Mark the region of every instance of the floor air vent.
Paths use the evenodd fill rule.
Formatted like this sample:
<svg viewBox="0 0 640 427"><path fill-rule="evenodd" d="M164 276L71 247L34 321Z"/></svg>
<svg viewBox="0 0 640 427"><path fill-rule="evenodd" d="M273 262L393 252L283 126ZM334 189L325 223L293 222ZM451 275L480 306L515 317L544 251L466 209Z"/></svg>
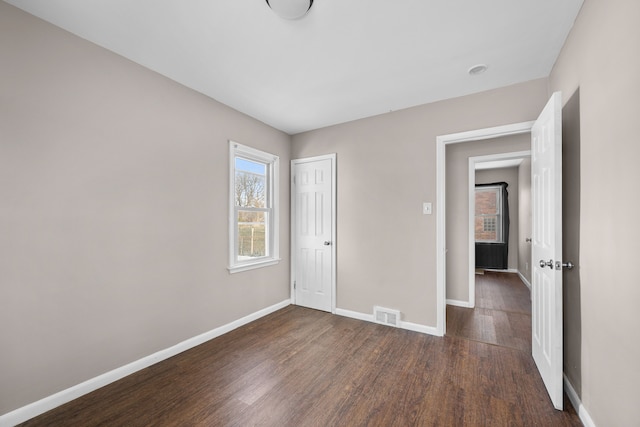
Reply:
<svg viewBox="0 0 640 427"><path fill-rule="evenodd" d="M400 313L399 311L381 307L377 306L374 306L374 322L395 327L399 326L400 320Z"/></svg>

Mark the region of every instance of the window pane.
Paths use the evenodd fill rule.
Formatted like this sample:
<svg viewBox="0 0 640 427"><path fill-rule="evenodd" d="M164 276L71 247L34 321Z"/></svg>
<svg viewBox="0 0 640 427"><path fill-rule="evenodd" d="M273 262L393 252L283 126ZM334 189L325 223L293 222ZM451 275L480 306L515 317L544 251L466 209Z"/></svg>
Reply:
<svg viewBox="0 0 640 427"><path fill-rule="evenodd" d="M495 189L491 189L489 190L476 190L475 196L476 198L476 215L494 215L498 213L498 191Z"/></svg>
<svg viewBox="0 0 640 427"><path fill-rule="evenodd" d="M248 160L240 157L236 157L235 162L235 205L243 207L258 207L260 208L267 207L266 186L266 179L267 165L263 163Z"/></svg>
<svg viewBox="0 0 640 427"><path fill-rule="evenodd" d="M489 242L498 243L502 242L501 197L501 189L496 187L488 187L484 188L477 188L475 192L475 221L474 225L475 235L475 240L481 242Z"/></svg>
<svg viewBox="0 0 640 427"><path fill-rule="evenodd" d="M267 222L268 214L265 212L256 212L239 210L237 219L238 233L238 260L240 261L258 257L263 257L268 255L267 244L266 240Z"/></svg>
<svg viewBox="0 0 640 427"><path fill-rule="evenodd" d="M485 216L483 217L475 217L475 239L478 241L498 241L498 216Z"/></svg>

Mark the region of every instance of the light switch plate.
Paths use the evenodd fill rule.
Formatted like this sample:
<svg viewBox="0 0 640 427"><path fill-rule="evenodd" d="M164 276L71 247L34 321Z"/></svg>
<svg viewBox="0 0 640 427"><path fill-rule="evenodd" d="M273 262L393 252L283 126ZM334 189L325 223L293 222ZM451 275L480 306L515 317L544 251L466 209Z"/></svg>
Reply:
<svg viewBox="0 0 640 427"><path fill-rule="evenodd" d="M423 214L426 215L431 215L432 213L432 203L430 202L424 202L423 205Z"/></svg>

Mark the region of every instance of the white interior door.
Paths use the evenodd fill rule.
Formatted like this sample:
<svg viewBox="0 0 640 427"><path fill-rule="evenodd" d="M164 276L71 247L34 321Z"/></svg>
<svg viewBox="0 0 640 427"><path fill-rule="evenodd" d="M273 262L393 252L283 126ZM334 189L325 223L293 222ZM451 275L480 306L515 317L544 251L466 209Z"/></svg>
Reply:
<svg viewBox="0 0 640 427"><path fill-rule="evenodd" d="M561 93L555 92L532 127L532 235L532 263L533 267L532 288L532 354L539 371L555 408L563 410L563 325L562 302L562 164Z"/></svg>
<svg viewBox="0 0 640 427"><path fill-rule="evenodd" d="M333 312L335 308L335 161L335 155L292 160L292 264L293 296L294 304L325 311Z"/></svg>

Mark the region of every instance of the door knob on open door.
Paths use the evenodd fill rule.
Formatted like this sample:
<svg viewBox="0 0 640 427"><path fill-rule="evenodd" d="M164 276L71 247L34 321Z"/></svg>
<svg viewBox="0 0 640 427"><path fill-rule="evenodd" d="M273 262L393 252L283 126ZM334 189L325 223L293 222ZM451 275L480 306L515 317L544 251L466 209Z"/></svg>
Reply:
<svg viewBox="0 0 640 427"><path fill-rule="evenodd" d="M567 270L571 270L574 268L574 264L571 262L562 263L559 261L557 261L556 264L556 270L561 270L562 268L566 268Z"/></svg>
<svg viewBox="0 0 640 427"><path fill-rule="evenodd" d="M546 262L544 260L540 260L539 264L541 268L547 267L547 266L552 269L553 269L554 265L553 260L550 260Z"/></svg>
<svg viewBox="0 0 640 427"><path fill-rule="evenodd" d="M331 245L331 242L329 241L324 241L324 245L327 246Z"/></svg>

